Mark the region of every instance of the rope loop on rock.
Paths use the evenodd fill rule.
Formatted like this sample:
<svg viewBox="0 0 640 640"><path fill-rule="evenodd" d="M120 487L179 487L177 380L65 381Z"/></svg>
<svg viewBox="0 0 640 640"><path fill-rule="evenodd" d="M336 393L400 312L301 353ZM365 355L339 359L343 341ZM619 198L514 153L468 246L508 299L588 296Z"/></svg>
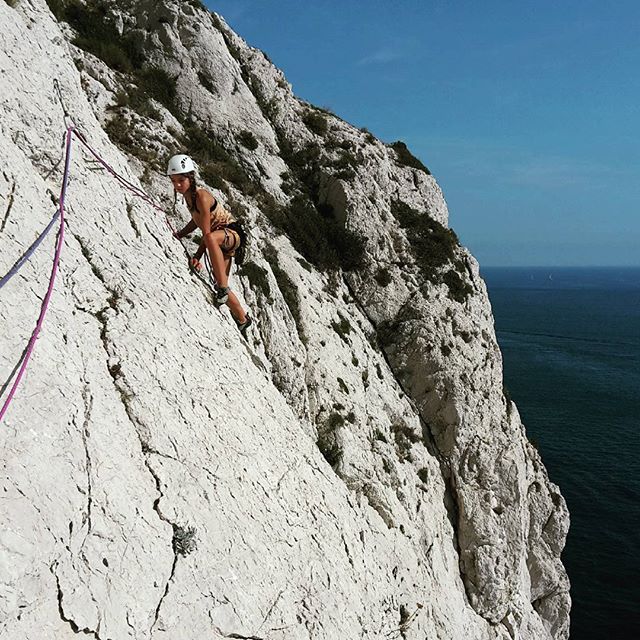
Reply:
<svg viewBox="0 0 640 640"><path fill-rule="evenodd" d="M34 349L36 340L41 329L48 309L50 299L53 291L64 240L64 205L69 176L71 157L71 144L74 127L68 127L66 133L65 156L65 165L59 201L59 209L56 216L59 220L59 226L53 263L47 290L42 303L38 320L29 340L16 376L12 386L0 412L0 422L2 420L9 407L26 369L28 363ZM26 259L17 263L16 273L26 261ZM37 245L44 236L42 234L37 241ZM33 251L37 248L32 245Z"/></svg>
<svg viewBox="0 0 640 640"><path fill-rule="evenodd" d="M162 213L166 224L174 238L178 239L188 258L192 257L182 241L178 236L175 229L169 220L163 207L155 201L140 187L134 184L108 164L89 144L86 138L74 124L64 102L58 80L54 79L53 83L63 110L66 131L64 138L64 169L58 209L45 229L32 244L0 280L0 290L13 277L30 258L58 220L59 224L52 268L46 293L41 306L39 316L26 348L7 381L0 390L0 396L9 385L15 374L15 379L0 412L0 423L6 413L26 370L46 315L53 290L60 261L64 239L65 212L64 208L66 193L70 175L72 142L74 135L94 159L99 164L124 188L140 198L153 208ZM199 280L213 290L212 284L208 282L199 274L195 273ZM206 265L211 279L210 265Z"/></svg>

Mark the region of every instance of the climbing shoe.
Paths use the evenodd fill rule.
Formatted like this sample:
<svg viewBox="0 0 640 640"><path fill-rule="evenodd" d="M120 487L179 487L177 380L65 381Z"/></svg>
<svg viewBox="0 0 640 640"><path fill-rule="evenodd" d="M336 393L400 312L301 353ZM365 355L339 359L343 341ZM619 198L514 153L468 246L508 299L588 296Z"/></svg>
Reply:
<svg viewBox="0 0 640 640"><path fill-rule="evenodd" d="M236 321L237 326L240 332L244 335L249 326L252 324L252 320L250 316L246 314L244 322L240 322Z"/></svg>
<svg viewBox="0 0 640 640"><path fill-rule="evenodd" d="M228 298L229 287L221 287L217 286L215 293L215 300L216 304L221 305L227 302Z"/></svg>

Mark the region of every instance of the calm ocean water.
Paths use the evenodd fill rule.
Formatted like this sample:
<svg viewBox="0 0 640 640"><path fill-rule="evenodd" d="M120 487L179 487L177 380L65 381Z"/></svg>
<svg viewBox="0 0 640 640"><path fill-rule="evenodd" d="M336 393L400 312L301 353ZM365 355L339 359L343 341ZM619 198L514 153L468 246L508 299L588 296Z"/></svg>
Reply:
<svg viewBox="0 0 640 640"><path fill-rule="evenodd" d="M563 557L572 585L572 640L616 640L640 638L640 268L485 268L482 272L489 289L498 337L504 359L505 383L520 411L530 439L536 441L552 481L559 485L571 512L571 527Z"/></svg>

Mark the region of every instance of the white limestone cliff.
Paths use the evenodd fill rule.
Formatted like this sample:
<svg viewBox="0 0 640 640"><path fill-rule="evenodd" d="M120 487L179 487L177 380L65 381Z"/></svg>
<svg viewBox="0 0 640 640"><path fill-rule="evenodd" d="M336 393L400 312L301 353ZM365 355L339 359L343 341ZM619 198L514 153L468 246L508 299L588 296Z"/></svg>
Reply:
<svg viewBox="0 0 640 640"><path fill-rule="evenodd" d="M516 408L503 394L502 365L486 290L473 256L453 242L450 280L426 276L409 229L396 219L398 203L446 226L447 206L435 179L368 134L297 99L279 70L196 2L118 0L105 5L122 34L133 34L144 48L147 68L161 68L176 81L178 93L172 109L158 101L142 112L124 99L135 80L73 44L74 27L56 19L45 0L0 1L0 275L4 274L51 219L60 187L63 113L52 79L57 78L74 123L108 162L170 209L172 191L160 168L169 154L182 150L188 119L230 153L250 188L228 176L214 192L245 220L251 236L247 266L233 275L232 284L256 319L244 341L227 310L212 306L207 288L187 270L183 250L167 231L162 216L121 188L75 144L62 261L50 309L24 381L0 427L0 639L71 638L80 633L103 640L232 638L297 639L560 639L569 637L569 583L560 559L569 521L564 500L527 437ZM353 270L310 265L287 224L273 224L302 184L296 151L317 150L311 189L339 227L364 239L366 252ZM54 233L0 293L0 383L4 384L22 352L36 320L50 270Z"/></svg>

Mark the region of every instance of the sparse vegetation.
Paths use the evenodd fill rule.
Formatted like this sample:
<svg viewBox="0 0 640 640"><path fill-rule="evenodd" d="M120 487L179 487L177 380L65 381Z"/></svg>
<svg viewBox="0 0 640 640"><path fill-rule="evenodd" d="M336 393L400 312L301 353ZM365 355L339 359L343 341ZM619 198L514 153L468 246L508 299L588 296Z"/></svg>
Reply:
<svg viewBox="0 0 640 640"><path fill-rule="evenodd" d="M274 225L285 231L297 251L311 264L324 271L341 268L347 271L360 267L364 259L364 241L354 233L346 229L331 217L328 209L324 208L324 217L306 194L297 193L286 207L276 206L264 211Z"/></svg>
<svg viewBox="0 0 640 640"><path fill-rule="evenodd" d="M270 303L272 302L271 289L268 279L268 273L264 268L252 261L248 261L243 264L241 268L240 274L248 278L252 286L258 289Z"/></svg>
<svg viewBox="0 0 640 640"><path fill-rule="evenodd" d="M409 151L405 143L401 141L397 141L389 145L397 154L399 164L420 170L431 176L431 173L425 165Z"/></svg>
<svg viewBox="0 0 640 640"><path fill-rule="evenodd" d="M308 111L303 115L302 119L307 128L313 133L317 135L322 136L327 133L328 127L327 117L318 111Z"/></svg>
<svg viewBox="0 0 640 640"><path fill-rule="evenodd" d="M375 277L374 275L376 281L380 286L385 287L389 285L392 281L392 279L388 269L386 268L379 268L376 272Z"/></svg>
<svg viewBox="0 0 640 640"><path fill-rule="evenodd" d="M224 190L225 186L223 180L232 184L247 195L255 195L259 190L253 179L231 154L217 141L214 133L201 127L192 121L187 121L184 126L185 132L185 146L189 149L190 155L196 159L200 166L200 174L207 183L213 187Z"/></svg>
<svg viewBox="0 0 640 640"><path fill-rule="evenodd" d="M256 150L258 148L259 144L257 140L252 132L247 130L242 130L238 135L238 139L240 143L246 148L252 151Z"/></svg>
<svg viewBox="0 0 640 640"><path fill-rule="evenodd" d="M105 125L105 130L109 138L117 145L128 149L129 148L133 147L133 140L130 134L130 128L128 123L124 118L116 116L107 121Z"/></svg>
<svg viewBox="0 0 640 640"><path fill-rule="evenodd" d="M63 0L46 0L47 5L57 20L64 20L64 4Z"/></svg>
<svg viewBox="0 0 640 640"><path fill-rule="evenodd" d="M147 144L141 138L129 121L125 118L115 114L105 125L105 131L113 143L126 152L138 158L146 164L145 171L151 168L158 170L160 169L160 160L156 153L149 149Z"/></svg>
<svg viewBox="0 0 640 640"><path fill-rule="evenodd" d="M385 443L389 443L385 435L378 429L376 429L374 433L374 437L375 439Z"/></svg>
<svg viewBox="0 0 640 640"><path fill-rule="evenodd" d="M454 300L458 302L463 303L469 295L473 292L473 288L469 283L464 281L459 273L453 270L449 270L442 277L443 281L447 286L449 290L449 296Z"/></svg>
<svg viewBox="0 0 640 640"><path fill-rule="evenodd" d="M329 416L323 423L318 425L318 436L317 445L323 455L329 464L334 468L338 465L342 458L343 454L343 450L340 444L338 436L338 431L344 424L344 418L338 413L334 411Z"/></svg>
<svg viewBox="0 0 640 640"><path fill-rule="evenodd" d="M411 445L420 441L421 439L405 422L392 424L391 430L394 436L398 456L401 461L412 461L411 450Z"/></svg>
<svg viewBox="0 0 640 640"><path fill-rule="evenodd" d="M326 422L325 427L329 430L334 431L339 427L344 426L345 421L342 415L336 412L332 412Z"/></svg>
<svg viewBox="0 0 640 640"><path fill-rule="evenodd" d="M77 0L47 0L48 5L58 20L63 20L72 26L77 33L73 41L75 45L103 60L108 66L117 71L128 73L136 69L140 69L145 60L142 48L142 38L132 33L120 35L107 2L99 2L86 5Z"/></svg>
<svg viewBox="0 0 640 640"><path fill-rule="evenodd" d="M375 143L376 139L373 135L368 129L364 127L360 129L361 132L365 134L365 141L370 144Z"/></svg>
<svg viewBox="0 0 640 640"><path fill-rule="evenodd" d="M331 323L334 330L340 337L342 340L347 341L347 334L351 333L352 329L351 325L347 319L340 315L340 320L337 322L333 322Z"/></svg>
<svg viewBox="0 0 640 640"><path fill-rule="evenodd" d="M171 77L165 70L158 67L148 67L136 72L135 77L138 86L138 90L142 95L139 99L143 97L155 99L164 106L174 115L179 116L179 111L177 103L177 93L176 78Z"/></svg>
<svg viewBox="0 0 640 640"><path fill-rule="evenodd" d="M197 548L196 539L195 540L196 529L192 527L183 527L173 524L173 538L172 542L174 553L186 556Z"/></svg>
<svg viewBox="0 0 640 640"><path fill-rule="evenodd" d="M356 175L355 168L359 164L357 159L349 150L340 149L337 159L330 160L327 165L335 170L335 177L346 181L350 181L354 179Z"/></svg>
<svg viewBox="0 0 640 640"><path fill-rule="evenodd" d="M430 282L437 284L443 283L447 285L450 298L462 303L473 290L471 286L463 280L460 274L465 272L464 264L457 254L459 243L455 232L445 227L425 213L419 212L400 200L391 202L391 212L406 231L416 263L424 277Z"/></svg>

